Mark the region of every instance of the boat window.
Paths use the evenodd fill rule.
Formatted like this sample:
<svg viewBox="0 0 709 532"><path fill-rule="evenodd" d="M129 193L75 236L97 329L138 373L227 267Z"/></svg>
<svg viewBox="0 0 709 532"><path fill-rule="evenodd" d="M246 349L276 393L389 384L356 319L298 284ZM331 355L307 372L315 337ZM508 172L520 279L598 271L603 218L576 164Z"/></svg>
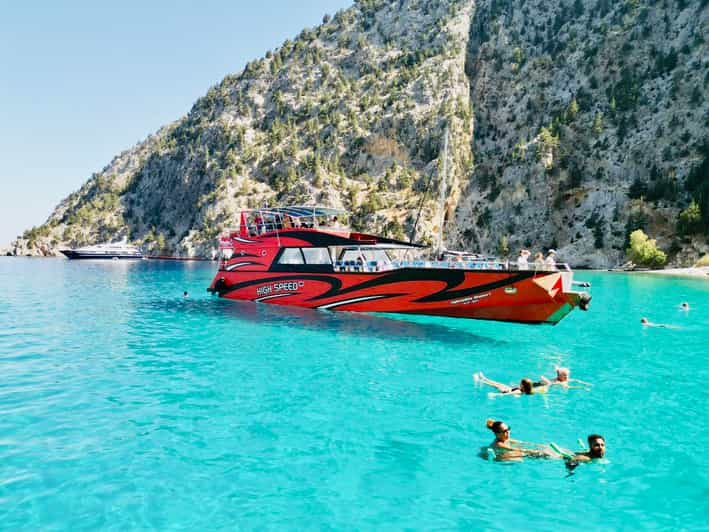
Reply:
<svg viewBox="0 0 709 532"><path fill-rule="evenodd" d="M331 264L330 256L327 248L302 248L302 251L305 257L306 264Z"/></svg>
<svg viewBox="0 0 709 532"><path fill-rule="evenodd" d="M300 248L285 248L283 252L279 259L279 264L303 264L304 260Z"/></svg>
<svg viewBox="0 0 709 532"><path fill-rule="evenodd" d="M345 261L353 261L361 257L361 254L359 250L353 249L346 249L340 258L340 260Z"/></svg>
<svg viewBox="0 0 709 532"><path fill-rule="evenodd" d="M362 253L366 261L370 262L387 263L392 262L385 250L379 249L362 249Z"/></svg>

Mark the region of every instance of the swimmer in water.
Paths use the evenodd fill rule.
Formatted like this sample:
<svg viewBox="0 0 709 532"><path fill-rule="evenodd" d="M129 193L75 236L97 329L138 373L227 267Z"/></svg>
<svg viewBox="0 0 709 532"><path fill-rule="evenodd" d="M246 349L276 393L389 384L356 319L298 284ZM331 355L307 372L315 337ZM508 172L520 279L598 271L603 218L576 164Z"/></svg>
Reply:
<svg viewBox="0 0 709 532"><path fill-rule="evenodd" d="M679 305L680 310L687 311L690 309L688 302L682 302L680 306Z"/></svg>
<svg viewBox="0 0 709 532"><path fill-rule="evenodd" d="M604 437L598 434L592 434L587 437L589 447L589 451L574 453L573 457L565 457L566 467L571 470L578 466L580 462L589 462L595 460L604 458L606 450L606 445Z"/></svg>
<svg viewBox="0 0 709 532"><path fill-rule="evenodd" d="M183 298L188 298L189 296L187 291L184 291L183 294Z"/></svg>
<svg viewBox="0 0 709 532"><path fill-rule="evenodd" d="M523 378L520 382L519 386L511 386L495 381L489 379L481 372L480 372L473 375L475 381L484 383L497 389L500 395L530 395L546 391L546 384L543 382L534 382L527 378Z"/></svg>
<svg viewBox="0 0 709 532"><path fill-rule="evenodd" d="M560 385L566 388L581 388L578 386L569 386L569 383L577 383L586 386L592 386L592 384L578 379L574 379L570 378L570 369L563 367L556 367L556 377L551 380L542 375L539 380L547 386Z"/></svg>
<svg viewBox="0 0 709 532"><path fill-rule="evenodd" d="M645 317L641 318L641 324L645 327L661 328L674 329L678 329L679 327L671 325L670 325L651 322L646 318Z"/></svg>
<svg viewBox="0 0 709 532"><path fill-rule="evenodd" d="M528 443L510 438L510 433L511 429L505 422L488 419L486 423L487 428L495 434L495 438L489 446L493 451L495 455L495 460L502 461L519 460L525 457L534 457L539 458L552 456L548 452L541 450L524 448L515 446L524 443ZM530 444L534 446L539 444Z"/></svg>

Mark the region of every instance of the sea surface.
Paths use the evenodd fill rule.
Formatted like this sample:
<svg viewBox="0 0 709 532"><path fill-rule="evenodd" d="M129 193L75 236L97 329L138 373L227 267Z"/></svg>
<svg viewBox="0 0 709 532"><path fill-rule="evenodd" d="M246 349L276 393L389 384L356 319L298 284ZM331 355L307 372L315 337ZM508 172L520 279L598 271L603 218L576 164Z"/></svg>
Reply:
<svg viewBox="0 0 709 532"><path fill-rule="evenodd" d="M215 270L214 263L128 262L88 262L59 259L1 258L0 263L0 530L247 530L254 529L439 530L709 530L709 363L709 281L578 271L577 278L593 282L590 311L575 311L555 327L434 318L333 313L221 300L205 292ZM491 463L478 455L494 438L484 425L487 417L507 421L515 438L578 449L577 440L598 432L607 439L607 460L567 471L561 460L530 459L519 463ZM511 383L523 377L553 376L555 364L571 367L572 376L594 384L591 391L554 389L531 397L487 397L492 388L474 384L472 374L482 370L490 378ZM644 328L639 321L643 317L675 328ZM690 312L677 309L682 301L690 302Z"/></svg>

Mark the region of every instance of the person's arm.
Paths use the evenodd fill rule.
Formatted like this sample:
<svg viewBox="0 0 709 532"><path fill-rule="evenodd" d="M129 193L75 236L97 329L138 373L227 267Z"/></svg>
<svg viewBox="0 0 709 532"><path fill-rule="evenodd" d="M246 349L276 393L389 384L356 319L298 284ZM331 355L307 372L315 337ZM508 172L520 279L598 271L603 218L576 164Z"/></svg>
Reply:
<svg viewBox="0 0 709 532"><path fill-rule="evenodd" d="M554 383L551 381L543 375L541 375L540 378L540 382L544 384L545 385L550 385Z"/></svg>
<svg viewBox="0 0 709 532"><path fill-rule="evenodd" d="M586 462L591 461L591 459L587 454L583 453L577 453L573 459L574 460L580 462Z"/></svg>
<svg viewBox="0 0 709 532"><path fill-rule="evenodd" d="M569 382L574 382L587 386L593 386L593 384L577 379L568 379Z"/></svg>

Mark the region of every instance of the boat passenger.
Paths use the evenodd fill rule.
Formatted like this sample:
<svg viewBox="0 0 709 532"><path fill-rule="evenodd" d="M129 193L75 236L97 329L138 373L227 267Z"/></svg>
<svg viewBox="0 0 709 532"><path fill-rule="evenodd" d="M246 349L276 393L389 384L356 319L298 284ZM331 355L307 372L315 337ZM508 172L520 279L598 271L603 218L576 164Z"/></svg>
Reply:
<svg viewBox="0 0 709 532"><path fill-rule="evenodd" d="M546 267L551 270L556 270L556 251L553 249L549 249L547 257L544 262Z"/></svg>
<svg viewBox="0 0 709 532"><path fill-rule="evenodd" d="M519 270L528 270L528 258L531 254L527 249L522 249L519 253L517 260L517 265Z"/></svg>
<svg viewBox="0 0 709 532"><path fill-rule="evenodd" d="M254 219L254 221L256 225L256 229L257 235L259 235L263 233L265 228L263 219L260 214L257 214Z"/></svg>
<svg viewBox="0 0 709 532"><path fill-rule="evenodd" d="M530 395L546 391L546 384L543 382L534 382L530 379L526 378L521 379L519 386L510 386L487 378L482 372L479 372L474 375L474 380L477 382L481 382L497 389L501 395L505 395L509 394L514 395Z"/></svg>
<svg viewBox="0 0 709 532"><path fill-rule="evenodd" d="M534 267L535 265L535 270L543 270L545 265L545 263L543 255L540 251L535 254Z"/></svg>

